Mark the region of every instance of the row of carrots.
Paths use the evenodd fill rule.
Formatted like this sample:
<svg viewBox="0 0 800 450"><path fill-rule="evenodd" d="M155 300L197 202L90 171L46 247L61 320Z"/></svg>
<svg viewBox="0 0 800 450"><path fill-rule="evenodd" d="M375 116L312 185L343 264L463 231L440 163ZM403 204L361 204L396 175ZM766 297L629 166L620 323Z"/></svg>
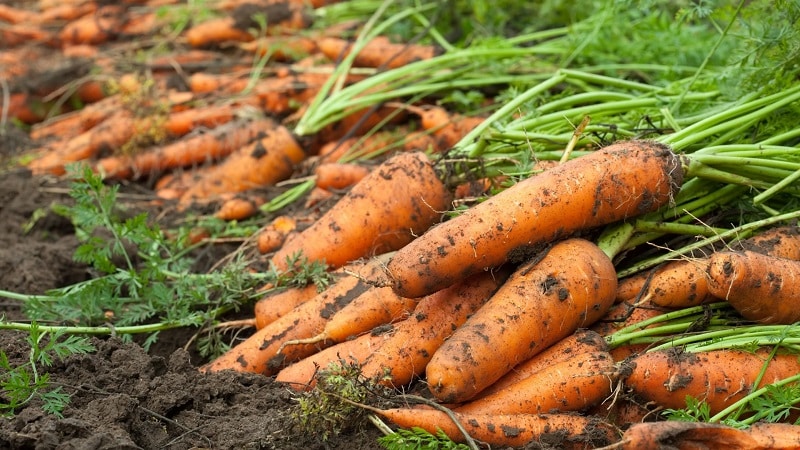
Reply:
<svg viewBox="0 0 800 450"><path fill-rule="evenodd" d="M449 186L432 156L447 151L483 119L464 117L432 104L385 104L373 110L358 110L313 136L297 137L290 126L325 85L337 61L347 53L351 42L338 36L349 27L305 32L322 2L227 0L215 6L223 15L180 31L179 48L145 62L146 71L120 73L113 56L130 36L150 36L165 26L155 9L176 3L170 0L131 0L109 5L88 0L61 3L40 0L37 11L0 5L0 38L6 70L0 76L13 81L3 115L27 124L36 146L25 165L37 175L65 175L68 164L86 161L108 180L148 180L160 201L184 209L210 202L218 207L217 216L230 221L255 215L264 199L250 192L300 175L314 176L317 196L347 191L319 216L304 223L296 217L276 216L260 233L259 248L276 270L291 271L297 255L327 264L336 281L321 293L314 285L271 293L254 305L256 332L201 369L249 371L269 375L299 391L314 388L320 370L343 360L357 362L364 376L388 387L402 389L423 379L432 396L455 415L424 406L372 410L398 426L442 430L457 442L471 437L493 445L521 446L535 440L565 448L657 448L662 442L751 447L789 448L800 443L798 428L768 425L739 430L718 425L647 422L659 409L685 407L686 395L706 401L715 414L756 388L800 372L797 355L724 350L695 353L647 350L647 344L615 344L614 333L667 311L723 301L754 323L791 324L799 319L792 300L800 297L800 238L797 226L776 229L703 257L667 263L650 272L619 280L610 254L588 238L592 230L656 210L670 201L682 186L686 161L668 147L648 141L623 141L561 164L555 164L445 221L455 198L486 193L492 181ZM22 88L21 61L45 49L71 61L86 61L108 76L75 78L69 87ZM381 37L362 50L354 64L379 70L434 56L439 51L434 46L394 44ZM267 12L269 33L254 32L253 12ZM270 57L262 77L251 76L255 60ZM376 163L340 162L383 153ZM364 79L370 72L349 74L347 84ZM82 105L74 109L58 99L61 94Z"/></svg>

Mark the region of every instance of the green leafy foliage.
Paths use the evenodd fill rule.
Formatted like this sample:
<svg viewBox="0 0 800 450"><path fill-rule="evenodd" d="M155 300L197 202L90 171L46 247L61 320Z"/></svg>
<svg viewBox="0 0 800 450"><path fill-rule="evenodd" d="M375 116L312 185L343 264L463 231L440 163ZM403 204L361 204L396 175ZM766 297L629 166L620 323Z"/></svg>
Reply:
<svg viewBox="0 0 800 450"><path fill-rule="evenodd" d="M379 444L388 450L468 450L470 447L464 444L454 442L446 435L441 430L435 435L421 428L415 427L409 430L407 429L399 429L394 433L382 437L378 439Z"/></svg>
<svg viewBox="0 0 800 450"><path fill-rule="evenodd" d="M0 350L0 406L0 416L12 417L18 408L38 398L42 403L42 408L45 412L59 416L69 401L70 396L62 390L61 386L52 387L47 373L42 371L54 363L54 359L62 360L70 355L91 353L95 349L87 338L78 336L64 336L64 329L51 333L42 331L35 321L30 326L27 341L30 347L28 361L20 365L12 366L8 356L4 351Z"/></svg>

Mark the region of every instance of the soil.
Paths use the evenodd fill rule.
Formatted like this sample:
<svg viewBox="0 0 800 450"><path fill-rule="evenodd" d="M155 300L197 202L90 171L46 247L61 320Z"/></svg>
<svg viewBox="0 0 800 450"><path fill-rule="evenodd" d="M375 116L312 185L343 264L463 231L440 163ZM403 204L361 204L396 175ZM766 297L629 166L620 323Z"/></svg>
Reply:
<svg viewBox="0 0 800 450"><path fill-rule="evenodd" d="M188 329L163 334L147 353L135 342L124 342L118 338L92 338L97 351L86 355L76 355L54 363L47 371L51 382L72 396L61 418L42 412L40 401L34 401L16 411L15 418L0 419L0 448L7 449L263 449L381 449L376 439L382 434L372 425L356 424L344 433L325 442L318 436L299 429L293 416L297 408L291 392L271 378L254 374L225 373L203 374L197 370L204 361L183 348L196 330ZM52 203L69 201L65 182L31 176L26 170L0 171L0 289L23 293L34 294L87 279L88 268L71 260L77 243L72 224L66 219L49 211L26 233L23 227L30 222L35 211L47 211ZM0 345L13 366L26 362L30 348L26 341L27 333L0 330ZM15 133L12 127L0 138L0 160L26 147L25 135ZM10 320L25 320L18 302L0 298L0 314Z"/></svg>

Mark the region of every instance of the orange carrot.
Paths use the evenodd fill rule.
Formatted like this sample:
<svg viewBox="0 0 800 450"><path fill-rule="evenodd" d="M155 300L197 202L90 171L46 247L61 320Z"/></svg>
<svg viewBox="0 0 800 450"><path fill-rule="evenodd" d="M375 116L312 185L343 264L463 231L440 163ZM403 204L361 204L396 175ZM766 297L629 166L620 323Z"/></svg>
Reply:
<svg viewBox="0 0 800 450"><path fill-rule="evenodd" d="M609 336L621 329L660 315L668 311L668 309L660 306L654 305L652 301L643 301L638 303L624 302L618 303L612 306L607 313L592 326L591 329L604 337ZM649 344L624 344L609 350L615 361L621 361L632 355L639 354L647 348Z"/></svg>
<svg viewBox="0 0 800 450"><path fill-rule="evenodd" d="M201 178L188 188L180 199L180 204L186 206L193 202L206 200L223 194L241 192L259 187L269 186L290 177L294 171L295 165L305 159L306 155L289 130L280 124L274 123L262 129L257 140L234 151L221 162L203 173Z"/></svg>
<svg viewBox="0 0 800 450"><path fill-rule="evenodd" d="M314 175L316 178L316 186L320 188L329 190L344 189L354 185L367 176L371 170L370 168L360 164L348 163L324 163L317 166L314 170Z"/></svg>
<svg viewBox="0 0 800 450"><path fill-rule="evenodd" d="M426 372L430 390L437 399L445 403L464 402L495 382L521 362L529 359L582 327L586 327L602 317L612 304L616 290L616 272L609 258L594 243L578 238L573 238L554 244L541 259L531 261L521 266L481 309L477 312L439 348L428 365Z"/></svg>
<svg viewBox="0 0 800 450"><path fill-rule="evenodd" d="M526 361L519 364L496 382L480 392L474 399L478 399L500 391L532 375L561 361L565 361L575 355L593 352L608 352L608 345L601 335L594 331L582 328Z"/></svg>
<svg viewBox="0 0 800 450"><path fill-rule="evenodd" d="M58 39L53 36L50 32L37 25L26 23L19 23L0 27L0 48L10 48L25 44L39 43L49 46L55 46Z"/></svg>
<svg viewBox="0 0 800 450"><path fill-rule="evenodd" d="M334 313L368 290L369 286L362 280L376 275L384 261L379 258L375 258L359 267L353 265L352 269L358 276L344 276L327 289L261 329L244 341L240 342L223 355L200 369L213 372L230 369L242 372L262 373L268 375L274 375L285 365L309 356L332 344L332 342L321 342L314 345L294 345L277 352L287 340L307 338L320 333Z"/></svg>
<svg viewBox="0 0 800 450"><path fill-rule="evenodd" d="M428 106L418 113L420 114L422 128L433 133L436 142L435 147L440 152L451 149L456 144L473 129L485 120L481 117L467 117L449 112L444 108L437 106Z"/></svg>
<svg viewBox="0 0 800 450"><path fill-rule="evenodd" d="M555 363L532 374L528 377L495 392L457 407L455 411L460 413L481 414L529 414L579 411L597 404L607 397L611 395L618 375L611 355L606 352L590 352L570 356L566 360Z"/></svg>
<svg viewBox="0 0 800 450"><path fill-rule="evenodd" d="M271 294L257 301L254 306L255 325L257 329L263 328L289 312L301 304L313 298L319 293L318 288L314 285L308 285L304 287L293 287L287 288L279 292Z"/></svg>
<svg viewBox="0 0 800 450"><path fill-rule="evenodd" d="M207 133L194 136L138 153L132 156L116 156L104 158L99 161L96 168L108 178L124 179L135 178L169 169L189 166L215 160L227 155L243 146L255 138L263 130L273 126L274 122L270 119L253 119L233 122L216 128Z"/></svg>
<svg viewBox="0 0 800 450"><path fill-rule="evenodd" d="M560 414L524 414L508 415L504 414L482 415L463 414L455 413L456 418L468 434L473 438L493 446L508 447L521 447L529 443L547 443L548 447L563 449L576 449L597 448L617 441L617 433L613 426L597 418L564 413ZM432 409L410 408L396 408L381 410L370 409L403 428L419 427L433 434L442 431L451 439L457 442L465 442L465 437L445 412Z"/></svg>
<svg viewBox="0 0 800 450"><path fill-rule="evenodd" d="M248 42L253 40L254 36L248 31L246 27L240 28L235 18L228 16L208 20L195 25L188 29L184 34L189 45L193 47L206 47L219 45L232 42Z"/></svg>
<svg viewBox="0 0 800 450"><path fill-rule="evenodd" d="M762 232L745 240L734 243L733 248L753 251L776 257L794 260L800 260L800 227L793 225L773 228Z"/></svg>
<svg viewBox="0 0 800 450"><path fill-rule="evenodd" d="M287 216L280 216L273 219L271 223L259 232L257 242L257 246L260 253L264 254L274 252L280 248L291 233L294 233L297 227L297 222L293 217Z"/></svg>
<svg viewBox="0 0 800 450"><path fill-rule="evenodd" d="M433 46L414 44L394 44L384 37L378 37L367 43L355 58L353 62L354 66L388 69L401 67L420 60L429 59L441 53L441 50ZM320 51L333 60L337 60L346 56L351 51L352 43L346 40L333 37L323 37L317 43Z"/></svg>
<svg viewBox="0 0 800 450"><path fill-rule="evenodd" d="M368 157L396 149L408 151L426 151L433 146L433 136L423 132L411 132L405 127L400 127L392 130L383 130L364 136L354 136L346 139L334 140L323 145L318 152L319 160L323 162L337 162L344 158Z"/></svg>
<svg viewBox="0 0 800 450"><path fill-rule="evenodd" d="M630 360L630 373L624 381L625 385L637 396L647 401L651 401L664 408L681 409L686 407L686 396L708 403L712 416L748 394L755 388L756 380L765 364L767 368L757 388L800 373L800 361L796 354L776 354L773 358L768 360L769 351L752 352L741 350L730 349L693 353L682 352L677 349L646 352Z"/></svg>
<svg viewBox="0 0 800 450"><path fill-rule="evenodd" d="M258 207L265 202L262 198L255 197L249 198L234 197L224 201L220 207L213 215L219 219L227 221L240 220L244 220L254 216L258 213Z"/></svg>
<svg viewBox="0 0 800 450"><path fill-rule="evenodd" d="M183 111L170 114L164 124L164 128L173 136L181 136L186 134L198 127L213 128L219 125L227 123L234 119L237 111L242 106L231 104L224 104L188 109Z"/></svg>
<svg viewBox="0 0 800 450"><path fill-rule="evenodd" d="M330 191L318 187L314 187L308 195L305 204L305 208L312 208L324 203L325 202L332 199L335 195ZM290 240L288 235L286 241Z"/></svg>
<svg viewBox="0 0 800 450"><path fill-rule="evenodd" d="M626 450L689 449L722 450L734 449L783 450L800 448L800 427L787 423L757 423L744 429L716 423L673 421L660 421L635 424L626 430L616 448Z"/></svg>
<svg viewBox="0 0 800 450"><path fill-rule="evenodd" d="M123 24L124 17L126 16L124 7L120 5L104 5L93 13L82 16L73 20L63 27L59 34L59 38L62 43L73 45L78 44L91 44L95 45L103 43L113 38Z"/></svg>
<svg viewBox="0 0 800 450"><path fill-rule="evenodd" d="M460 215L432 228L399 251L388 265L389 277L399 294L408 297L419 297L438 290L471 273L500 265L510 257L520 258L543 244L579 231L610 223L656 209L670 200L681 186L683 173L680 157L663 145L648 141L627 141L613 144L592 154L574 159L522 181L489 199L465 211Z"/></svg>
<svg viewBox="0 0 800 450"><path fill-rule="evenodd" d="M294 61L314 53L318 51L317 41L313 37L298 35L289 35L287 36L263 36L253 41L245 43L239 45L240 48L246 51L252 52L259 56L263 56L268 55L272 58L278 61Z"/></svg>
<svg viewBox="0 0 800 450"><path fill-rule="evenodd" d="M383 253L400 248L437 221L442 211L446 209L449 202L449 193L437 175L424 153L400 153L384 162L356 185L315 223L288 242L273 256L272 262L278 269L286 270L286 258L300 251L311 261L325 261L329 266L338 267L350 261L376 253Z"/></svg>
<svg viewBox="0 0 800 450"><path fill-rule="evenodd" d="M391 335L380 348L365 360L361 368L362 374L368 378L378 379L380 383L392 387L397 387L409 384L415 376L422 375L433 354L452 333L457 328L463 324L469 316L475 313L506 278L506 274L501 271L494 273L484 273L478 274L462 282L421 299L409 318L396 324Z"/></svg>
<svg viewBox="0 0 800 450"><path fill-rule="evenodd" d="M797 300L800 296L800 261L779 258L751 251L737 252L725 251L712 254L709 259L708 276L708 288L711 294L728 301L743 317L760 323L771 324L791 324L800 320L800 310L797 306Z"/></svg>
<svg viewBox="0 0 800 450"><path fill-rule="evenodd" d="M0 21L14 24L33 21L37 15L35 12L28 10L17 8L4 4L0 4Z"/></svg>

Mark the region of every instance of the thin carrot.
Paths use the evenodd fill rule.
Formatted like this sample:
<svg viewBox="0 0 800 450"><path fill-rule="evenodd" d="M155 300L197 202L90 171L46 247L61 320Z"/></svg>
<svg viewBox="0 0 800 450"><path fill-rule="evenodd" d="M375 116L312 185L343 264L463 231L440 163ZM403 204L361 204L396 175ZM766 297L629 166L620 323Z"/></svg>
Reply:
<svg viewBox="0 0 800 450"><path fill-rule="evenodd" d="M236 20L232 17L226 16L205 21L195 25L188 29L184 34L188 44L193 47L210 47L232 42L248 42L253 40L254 36L245 28L239 28Z"/></svg>
<svg viewBox="0 0 800 450"><path fill-rule="evenodd" d="M294 61L306 56L316 53L318 50L317 41L312 37L300 35L289 35L287 36L263 36L253 41L240 44L239 48L253 53L259 56L263 56L268 55L278 61Z"/></svg>
<svg viewBox="0 0 800 450"><path fill-rule="evenodd" d="M707 404L712 415L719 413L728 406L744 397L757 387L762 387L793 375L800 373L800 362L796 354L780 353L769 359L769 351L750 352L744 350L728 349L694 353L682 352L678 349L645 352L630 360L630 371L624 383L637 396L665 408L681 409L686 407L686 397L690 396ZM766 369L760 382L756 387L756 380L766 364Z"/></svg>
<svg viewBox="0 0 800 450"><path fill-rule="evenodd" d="M231 104L226 104L206 106L206 107L193 108L170 114L164 124L164 128L173 136L182 136L199 127L212 128L229 122L235 118L237 110L241 108L241 105Z"/></svg>
<svg viewBox="0 0 800 450"><path fill-rule="evenodd" d="M575 355L593 352L608 352L608 345L601 335L594 331L582 328L577 330L572 334L556 343L530 359L519 364L497 381L479 393L474 399L478 399L500 391L544 369L566 360Z"/></svg>
<svg viewBox="0 0 800 450"><path fill-rule="evenodd" d="M409 384L415 376L424 375L425 368L435 352L450 335L481 307L507 276L503 271L494 273L484 273L478 274L462 282L421 299L409 318L396 324L390 337L383 343L381 347L364 361L361 370L364 377L377 379L380 383L392 387L399 387Z"/></svg>
<svg viewBox="0 0 800 450"><path fill-rule="evenodd" d="M435 147L438 151L442 152L450 149L472 130L485 120L481 117L468 117L452 113L442 107L430 105L417 111L420 116L422 128L433 133L436 142Z"/></svg>
<svg viewBox="0 0 800 450"><path fill-rule="evenodd" d="M760 323L771 324L791 324L800 320L800 309L797 305L797 300L800 296L800 261L779 258L751 251L737 252L725 251L713 254L709 259L708 276L708 288L711 294L728 301L743 317Z"/></svg>
<svg viewBox="0 0 800 450"><path fill-rule="evenodd" d="M747 428L741 428L715 423L675 421L660 421L634 424L626 430L616 448L623 450L645 450L666 448L720 450L737 449L784 450L800 448L800 426L788 423L757 423Z"/></svg>
<svg viewBox="0 0 800 450"><path fill-rule="evenodd" d="M242 372L262 373L268 375L274 375L285 365L311 355L333 343L321 342L315 345L295 345L285 348L282 353L277 353L286 340L306 338L320 333L329 319L337 311L370 288L361 278L374 276L384 262L378 257L359 267L355 265L351 268L359 276L344 276L327 289L261 329L245 340L237 344L224 354L200 369L212 372L230 369Z"/></svg>
<svg viewBox="0 0 800 450"><path fill-rule="evenodd" d="M531 414L578 411L598 404L605 398L611 395L618 376L611 354L605 352L591 352L576 354L542 369L519 381L483 397L464 404L454 409L456 412L475 414Z"/></svg>
<svg viewBox="0 0 800 450"><path fill-rule="evenodd" d="M13 24L33 21L38 14L33 11L14 7L4 4L0 4L0 21L1 21Z"/></svg>
<svg viewBox="0 0 800 450"><path fill-rule="evenodd" d="M311 261L325 261L329 266L338 267L350 261L373 254L396 250L409 242L437 221L442 211L446 209L449 202L449 193L437 175L424 153L399 153L383 163L357 184L340 200L317 221L283 246L271 260L276 267L283 270L287 269L286 258L300 251Z"/></svg>
<svg viewBox="0 0 800 450"><path fill-rule="evenodd" d="M319 293L318 288L314 285L308 285L303 287L290 287L276 293L273 293L257 301L254 306L255 327L260 329L275 321L301 304L313 298Z"/></svg>
<svg viewBox="0 0 800 450"><path fill-rule="evenodd" d="M290 177L295 169L295 165L305 159L306 155L289 130L280 124L274 123L262 129L256 140L236 150L215 166L204 172L202 177L189 187L181 197L179 203L185 206L197 201L207 200L226 193L234 193L271 185Z"/></svg>
<svg viewBox="0 0 800 450"><path fill-rule="evenodd" d="M314 175L316 179L316 186L328 190L344 189L353 186L367 176L371 170L370 168L361 164L349 163L324 163L317 166L314 170Z"/></svg>
<svg viewBox="0 0 800 450"><path fill-rule="evenodd" d="M225 200L213 216L225 221L244 220L254 216L258 213L258 207L264 203L264 199L256 196L251 196L250 198L234 197Z"/></svg>
<svg viewBox="0 0 800 450"><path fill-rule="evenodd" d="M365 45L354 59L353 66L368 67L387 69L401 67L420 60L429 59L441 53L441 49L433 46L416 44L394 44L384 37L377 37ZM318 42L319 50L332 60L337 60L346 56L350 51L353 42L333 37L323 37Z"/></svg>
<svg viewBox="0 0 800 450"><path fill-rule="evenodd" d="M388 265L389 277L399 294L410 297L422 296L440 289L469 274L501 264L510 258L519 259L543 244L579 231L610 223L657 209L673 197L682 183L683 172L680 157L663 145L648 141L628 141L616 143L594 153L574 159L522 181L457 216L431 229L399 251Z"/></svg>
<svg viewBox="0 0 800 450"><path fill-rule="evenodd" d="M478 415L454 413L455 417L469 436L493 446L521 447L527 444L537 442L545 442L553 448L572 449L599 448L617 441L617 432L614 427L598 418L569 414L504 414ZM465 437L448 414L440 410L415 408L396 408L383 410L371 409L375 413L384 417L399 426L405 428L419 427L433 434L442 431L451 439L457 442L465 442Z"/></svg>
<svg viewBox="0 0 800 450"><path fill-rule="evenodd" d="M479 392L495 382L521 362L529 359L574 332L578 328L590 325L602 316L612 304L616 287L616 272L609 258L594 243L578 238L573 238L554 244L540 260L533 260L521 266L484 306L450 337L435 353L426 370L429 386L435 398L446 403L462 402L472 398Z"/></svg>

